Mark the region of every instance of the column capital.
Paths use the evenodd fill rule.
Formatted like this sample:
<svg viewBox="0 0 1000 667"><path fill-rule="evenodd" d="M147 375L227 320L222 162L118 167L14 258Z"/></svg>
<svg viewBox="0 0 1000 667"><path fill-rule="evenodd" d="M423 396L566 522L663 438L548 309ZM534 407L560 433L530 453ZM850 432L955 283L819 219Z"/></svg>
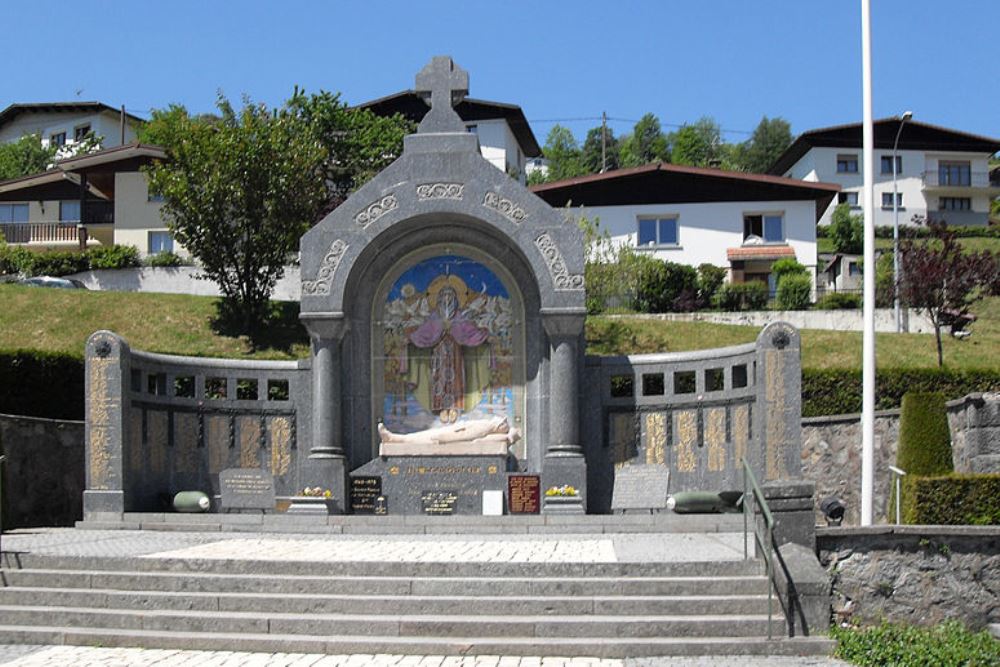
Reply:
<svg viewBox="0 0 1000 667"><path fill-rule="evenodd" d="M343 312L310 312L308 313L301 313L299 318L313 340L324 339L341 340L349 328L349 324Z"/></svg>
<svg viewBox="0 0 1000 667"><path fill-rule="evenodd" d="M583 333L586 315L586 310L578 308L544 308L540 311L543 326L550 337L559 336L577 336Z"/></svg>

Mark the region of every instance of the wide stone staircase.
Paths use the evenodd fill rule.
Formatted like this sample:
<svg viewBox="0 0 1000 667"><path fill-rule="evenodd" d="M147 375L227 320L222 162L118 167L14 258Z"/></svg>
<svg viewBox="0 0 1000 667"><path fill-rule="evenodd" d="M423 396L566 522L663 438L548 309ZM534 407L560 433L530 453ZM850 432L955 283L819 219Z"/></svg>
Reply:
<svg viewBox="0 0 1000 667"><path fill-rule="evenodd" d="M501 655L631 657L673 655L812 655L829 653L833 643L825 637L789 638L780 604L774 599L769 641L768 584L759 561L595 563L378 562L379 554L359 554L356 562L291 562L230 559L59 556L5 552L0 578L0 642L284 652L443 655Z"/></svg>

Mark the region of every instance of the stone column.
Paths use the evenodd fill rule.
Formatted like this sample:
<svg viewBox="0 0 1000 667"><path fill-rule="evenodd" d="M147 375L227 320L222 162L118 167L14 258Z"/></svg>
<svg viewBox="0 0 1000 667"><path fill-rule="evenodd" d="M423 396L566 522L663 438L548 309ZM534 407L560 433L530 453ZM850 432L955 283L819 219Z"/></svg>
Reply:
<svg viewBox="0 0 1000 667"><path fill-rule="evenodd" d="M549 427L542 473L543 487L570 485L579 490L582 503L580 508L586 508L586 464L579 432L580 374L579 364L581 356L579 346L583 333L585 314L575 309L554 312L542 310L542 322L548 336L550 348L548 405Z"/></svg>
<svg viewBox="0 0 1000 667"><path fill-rule="evenodd" d="M758 449L751 454L750 461L760 481L801 478L801 385L800 336L794 327L784 322L774 322L764 328L757 338L756 402L753 408L753 423Z"/></svg>
<svg viewBox="0 0 1000 667"><path fill-rule="evenodd" d="M310 334L312 347L312 443L301 482L303 486L318 486L330 490L340 512L344 512L347 505L347 462L343 443L341 397L341 343L348 326L342 314L312 313L301 319Z"/></svg>
<svg viewBox="0 0 1000 667"><path fill-rule="evenodd" d="M128 383L130 379L130 351L126 342L114 333L103 330L92 334L85 348L86 370L86 485L83 498L84 519L88 521L119 520L126 509L126 497L131 480L126 479L128 453L125 442L128 429Z"/></svg>

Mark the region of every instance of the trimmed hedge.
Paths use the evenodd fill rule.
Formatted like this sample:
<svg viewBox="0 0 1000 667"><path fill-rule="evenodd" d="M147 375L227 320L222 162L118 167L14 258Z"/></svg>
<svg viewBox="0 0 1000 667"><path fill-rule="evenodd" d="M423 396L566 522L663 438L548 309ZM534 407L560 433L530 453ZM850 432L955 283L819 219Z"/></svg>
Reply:
<svg viewBox="0 0 1000 667"><path fill-rule="evenodd" d="M783 276L778 283L776 299L778 307L784 310L803 310L809 307L812 288L812 282L809 276L792 274Z"/></svg>
<svg viewBox="0 0 1000 667"><path fill-rule="evenodd" d="M898 466L909 474L923 476L948 474L954 471L951 449L951 438L947 417L944 395L939 392L907 392L902 398L899 438L899 447L896 458Z"/></svg>
<svg viewBox="0 0 1000 667"><path fill-rule="evenodd" d="M72 355L31 350L0 351L0 413L59 419L83 420L84 416L84 363L82 357Z"/></svg>
<svg viewBox="0 0 1000 667"><path fill-rule="evenodd" d="M879 626L864 628L845 628L833 626L830 635L837 642L835 656L855 664L864 666L933 667L981 666L1000 664L1000 644L986 631L973 632L957 621L951 620L931 628L927 628L884 622Z"/></svg>
<svg viewBox="0 0 1000 667"><path fill-rule="evenodd" d="M56 277L68 275L94 269L120 269L136 267L140 265L138 250L133 246L114 245L110 246L97 246L84 252L74 251L60 251L32 252L22 247L0 244L0 274L20 273L27 277L44 275Z"/></svg>
<svg viewBox="0 0 1000 667"><path fill-rule="evenodd" d="M946 476L924 477L904 477L903 482L903 522L910 524L935 525L1000 525L1000 474L952 474Z"/></svg>
<svg viewBox="0 0 1000 667"><path fill-rule="evenodd" d="M903 394L909 391L939 391L948 400L956 399L974 392L1000 391L1000 371L988 370L957 371L948 369L892 369L878 371L876 391L876 409L884 410L900 407ZM803 369L802 380L802 412L804 417L860 413L862 409L862 374L860 370Z"/></svg>
<svg viewBox="0 0 1000 667"><path fill-rule="evenodd" d="M713 305L720 309L734 311L761 310L767 306L769 295L769 289L766 283L759 281L752 281L747 283L726 283L719 288L713 299Z"/></svg>
<svg viewBox="0 0 1000 667"><path fill-rule="evenodd" d="M833 310L860 309L862 306L862 299L860 294L840 292L829 292L819 299L815 305L815 309L820 310Z"/></svg>

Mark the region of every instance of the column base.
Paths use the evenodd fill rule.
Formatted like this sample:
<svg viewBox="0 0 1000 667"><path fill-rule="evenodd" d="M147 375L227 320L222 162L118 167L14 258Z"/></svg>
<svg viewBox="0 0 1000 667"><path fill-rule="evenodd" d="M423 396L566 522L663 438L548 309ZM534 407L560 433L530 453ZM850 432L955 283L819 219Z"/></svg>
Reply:
<svg viewBox="0 0 1000 667"><path fill-rule="evenodd" d="M307 460L307 466L303 471L301 479L303 487L319 487L324 490L331 490L329 514L343 514L347 513L348 502L347 498L348 486L348 474L345 457L325 456L318 457L311 455ZM301 492L303 488L296 491Z"/></svg>
<svg viewBox="0 0 1000 667"><path fill-rule="evenodd" d="M84 520L106 520L114 516L120 520L125 510L124 490L85 490L83 494L83 510Z"/></svg>
<svg viewBox="0 0 1000 667"><path fill-rule="evenodd" d="M548 456L544 459L541 475L543 502L542 513L586 513L587 501L586 489L587 477L586 460L581 456L568 454ZM551 487L571 486L578 491L580 502L576 503L569 501L559 501L551 503L545 501L545 492Z"/></svg>

